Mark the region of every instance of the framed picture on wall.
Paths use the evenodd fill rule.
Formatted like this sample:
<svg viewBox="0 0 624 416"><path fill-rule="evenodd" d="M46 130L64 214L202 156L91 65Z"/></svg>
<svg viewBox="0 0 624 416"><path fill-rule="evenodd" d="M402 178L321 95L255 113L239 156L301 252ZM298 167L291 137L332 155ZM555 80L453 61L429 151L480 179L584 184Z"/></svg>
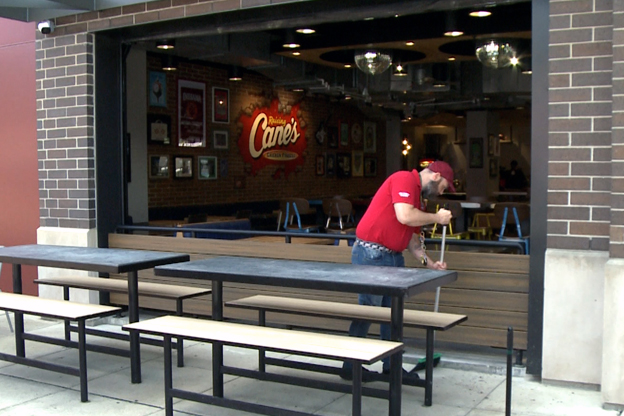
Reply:
<svg viewBox="0 0 624 416"><path fill-rule="evenodd" d="M212 90L213 97L212 102L213 107L212 116L212 121L215 123L222 123L227 124L230 122L229 109L230 104L229 101L229 89L221 88L217 87L213 87Z"/></svg>
<svg viewBox="0 0 624 416"><path fill-rule="evenodd" d="M469 138L469 168L483 168L483 138L480 137L476 138Z"/></svg>
<svg viewBox="0 0 624 416"><path fill-rule="evenodd" d="M317 155L316 158L316 167L315 171L317 176L323 176L325 173L325 156L323 155Z"/></svg>
<svg viewBox="0 0 624 416"><path fill-rule="evenodd" d="M331 177L333 177L336 173L336 154L332 153L328 153L326 159L326 176Z"/></svg>
<svg viewBox="0 0 624 416"><path fill-rule="evenodd" d="M493 134L489 134L488 137L488 155L493 156L500 156L500 142L499 138L495 135Z"/></svg>
<svg viewBox="0 0 624 416"><path fill-rule="evenodd" d="M174 159L174 178L193 178L193 156L176 156Z"/></svg>
<svg viewBox="0 0 624 416"><path fill-rule="evenodd" d="M217 179L217 157L213 156L198 156L198 177L200 180L211 179L209 180Z"/></svg>
<svg viewBox="0 0 624 416"><path fill-rule="evenodd" d="M167 107L167 93L166 74L163 72L149 71L149 105L157 107Z"/></svg>
<svg viewBox="0 0 624 416"><path fill-rule="evenodd" d="M153 144L159 144L168 145L171 141L171 118L169 115L147 114L147 133L148 143Z"/></svg>
<svg viewBox="0 0 624 416"><path fill-rule="evenodd" d="M328 126L327 129L327 139L328 147L333 148L337 148L339 140L338 135L338 128L334 126Z"/></svg>
<svg viewBox="0 0 624 416"><path fill-rule="evenodd" d="M158 179L169 178L169 155L149 155L149 178L154 179Z"/></svg>
<svg viewBox="0 0 624 416"><path fill-rule="evenodd" d="M364 153L361 151L353 151L352 154L352 176L355 177L362 177L364 173Z"/></svg>
<svg viewBox="0 0 624 416"><path fill-rule="evenodd" d="M347 153L338 153L336 160L336 171L337 177L342 178L347 178L351 177L351 154Z"/></svg>
<svg viewBox="0 0 624 416"><path fill-rule="evenodd" d="M215 130L213 133L213 148L216 149L228 149L229 147L229 132L224 130Z"/></svg>
<svg viewBox="0 0 624 416"><path fill-rule="evenodd" d="M365 153L376 153L376 123L367 121L363 123L363 127L364 143L363 147Z"/></svg>
<svg viewBox="0 0 624 416"><path fill-rule="evenodd" d="M183 147L206 147L205 101L205 84L193 81L179 80L178 83L178 146Z"/></svg>
<svg viewBox="0 0 624 416"><path fill-rule="evenodd" d="M340 128L340 146L345 147L349 146L349 127L348 123L344 122L340 122L339 124Z"/></svg>
<svg viewBox="0 0 624 416"><path fill-rule="evenodd" d="M377 174L377 159L372 157L368 157L364 158L364 176L369 177L375 177Z"/></svg>

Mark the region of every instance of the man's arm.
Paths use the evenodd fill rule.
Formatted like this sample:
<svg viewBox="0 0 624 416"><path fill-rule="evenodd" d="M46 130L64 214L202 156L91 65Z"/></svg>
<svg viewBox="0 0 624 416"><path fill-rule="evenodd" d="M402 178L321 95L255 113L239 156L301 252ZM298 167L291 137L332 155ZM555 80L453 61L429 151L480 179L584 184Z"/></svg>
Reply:
<svg viewBox="0 0 624 416"><path fill-rule="evenodd" d="M448 224L453 216L450 211L442 208L436 213L430 213L422 211L407 203L395 203L394 206L395 213L398 221L402 224L415 227L436 223L444 225Z"/></svg>
<svg viewBox="0 0 624 416"><path fill-rule="evenodd" d="M442 263L438 261L434 261L428 256L426 252L422 247L419 235L413 234L408 245L408 249L416 259L424 264L426 263L426 267L431 269L440 270L445 270L447 267L446 263ZM426 259L426 262L423 262L423 259Z"/></svg>

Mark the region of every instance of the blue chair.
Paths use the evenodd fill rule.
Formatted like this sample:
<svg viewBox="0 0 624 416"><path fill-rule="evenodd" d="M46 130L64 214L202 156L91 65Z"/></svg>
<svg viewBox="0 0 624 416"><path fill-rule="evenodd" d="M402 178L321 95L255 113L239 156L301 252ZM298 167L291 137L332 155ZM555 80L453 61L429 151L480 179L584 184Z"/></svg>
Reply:
<svg viewBox="0 0 624 416"><path fill-rule="evenodd" d="M288 198L280 201L281 208L279 216L278 223L281 223L282 214L284 214L284 218L283 227L284 231L295 232L302 232L306 233L315 232L319 232L320 227L316 224L305 224L302 220L302 216L310 214L316 214L316 210L311 210L308 201L303 198ZM296 222L294 225L293 223L296 218Z"/></svg>
<svg viewBox="0 0 624 416"><path fill-rule="evenodd" d="M530 208L529 204L513 203L496 203L494 210L494 216L501 219L501 226L500 231L497 235L499 241L518 241L523 243L524 247L524 254L529 254L529 247L530 235L523 235L522 228L523 223L528 224L530 216ZM515 226L517 236L505 235L505 232L508 225L511 228Z"/></svg>
<svg viewBox="0 0 624 416"><path fill-rule="evenodd" d="M327 218L325 226L326 233L331 234L355 234L355 221L353 215L352 203L346 199L338 197L323 200L323 211ZM352 246L355 240L349 240L347 245ZM335 239L334 245L339 245L339 240Z"/></svg>

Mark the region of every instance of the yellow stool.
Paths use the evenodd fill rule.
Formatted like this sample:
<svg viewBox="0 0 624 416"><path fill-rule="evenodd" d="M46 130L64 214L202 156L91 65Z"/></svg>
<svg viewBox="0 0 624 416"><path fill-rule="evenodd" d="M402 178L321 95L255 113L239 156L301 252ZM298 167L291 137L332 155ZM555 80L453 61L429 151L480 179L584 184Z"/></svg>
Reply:
<svg viewBox="0 0 624 416"><path fill-rule="evenodd" d="M492 230L490 221L490 217L494 217L494 213L476 213L473 218L471 226L468 229L468 233L475 234L477 239L481 239L485 238L489 240L492 238ZM486 225L482 225L484 221Z"/></svg>

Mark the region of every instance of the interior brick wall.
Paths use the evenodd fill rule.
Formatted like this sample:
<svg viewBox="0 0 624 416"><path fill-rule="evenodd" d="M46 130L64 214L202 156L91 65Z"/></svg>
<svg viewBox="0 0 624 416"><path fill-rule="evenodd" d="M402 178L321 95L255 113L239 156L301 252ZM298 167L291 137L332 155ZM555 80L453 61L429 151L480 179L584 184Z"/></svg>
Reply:
<svg viewBox="0 0 624 416"><path fill-rule="evenodd" d="M617 105L614 80L613 17L611 0L585 0L581 1L550 1L549 92L549 162L548 185L548 235L547 244L548 248L595 250L609 250L612 198L612 124L616 119L614 111Z"/></svg>

